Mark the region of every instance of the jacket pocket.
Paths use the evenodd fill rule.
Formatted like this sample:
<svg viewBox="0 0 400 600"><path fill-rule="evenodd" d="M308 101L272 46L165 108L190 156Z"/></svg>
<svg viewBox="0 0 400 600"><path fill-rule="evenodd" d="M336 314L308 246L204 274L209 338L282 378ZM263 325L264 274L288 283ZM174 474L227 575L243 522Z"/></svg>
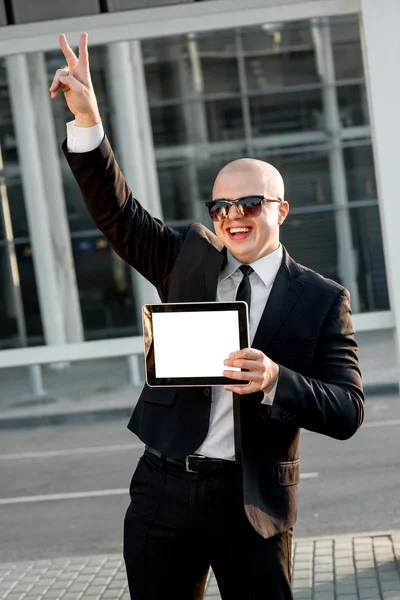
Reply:
<svg viewBox="0 0 400 600"><path fill-rule="evenodd" d="M141 395L141 399L146 402L163 405L171 405L173 402L177 391L177 387L166 387L160 388L145 386Z"/></svg>
<svg viewBox="0 0 400 600"><path fill-rule="evenodd" d="M298 458L297 460L277 463L277 473L278 483L283 486L288 486L297 485L300 480L300 461Z"/></svg>

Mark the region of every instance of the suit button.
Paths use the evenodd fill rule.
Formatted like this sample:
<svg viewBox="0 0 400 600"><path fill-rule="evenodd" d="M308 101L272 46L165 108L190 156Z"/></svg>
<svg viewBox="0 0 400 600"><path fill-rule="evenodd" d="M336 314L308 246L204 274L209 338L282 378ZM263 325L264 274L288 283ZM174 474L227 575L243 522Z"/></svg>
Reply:
<svg viewBox="0 0 400 600"><path fill-rule="evenodd" d="M210 390L211 392L210 388L207 387L203 389L203 394L206 398L207 397L210 395Z"/></svg>

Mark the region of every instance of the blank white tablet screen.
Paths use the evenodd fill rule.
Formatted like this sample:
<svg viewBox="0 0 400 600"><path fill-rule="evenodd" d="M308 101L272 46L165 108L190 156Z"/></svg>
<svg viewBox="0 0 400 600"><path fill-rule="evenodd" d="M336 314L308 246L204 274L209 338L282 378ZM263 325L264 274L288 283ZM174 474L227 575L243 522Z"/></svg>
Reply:
<svg viewBox="0 0 400 600"><path fill-rule="evenodd" d="M228 358L230 353L240 349L239 320L237 311L198 311L194 312L152 313L155 363L155 374L157 378L194 377L221 377L225 368L224 360Z"/></svg>

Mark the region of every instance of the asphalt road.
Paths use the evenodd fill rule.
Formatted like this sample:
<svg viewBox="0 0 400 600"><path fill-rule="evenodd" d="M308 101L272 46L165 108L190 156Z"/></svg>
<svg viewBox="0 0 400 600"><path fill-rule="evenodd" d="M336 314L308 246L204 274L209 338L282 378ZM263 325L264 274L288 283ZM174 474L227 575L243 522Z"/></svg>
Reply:
<svg viewBox="0 0 400 600"><path fill-rule="evenodd" d="M142 450L142 445L126 428L126 421L115 421L108 424L100 423L81 426L2 431L0 438L0 562L121 551L123 517L128 503L127 490L132 473ZM303 478L299 487L299 520L294 532L299 536L400 529L400 398L396 396L368 398L366 423L353 439L341 442L306 432L302 435L301 460Z"/></svg>

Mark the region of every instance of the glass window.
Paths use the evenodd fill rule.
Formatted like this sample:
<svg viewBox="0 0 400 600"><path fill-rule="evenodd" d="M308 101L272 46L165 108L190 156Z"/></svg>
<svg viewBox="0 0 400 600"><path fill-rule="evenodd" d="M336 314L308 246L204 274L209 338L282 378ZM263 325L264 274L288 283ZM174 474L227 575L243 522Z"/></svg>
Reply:
<svg viewBox="0 0 400 600"><path fill-rule="evenodd" d="M110 337L117 335L122 336L135 335L139 334L139 328L136 321L132 289L131 278L128 265L119 258L110 247L108 243L101 235L96 236L73 237L73 250L83 322L87 339Z"/></svg>
<svg viewBox="0 0 400 600"><path fill-rule="evenodd" d="M204 88L204 94L216 94L230 92L236 92L240 90L237 62L236 58L230 59L212 58L206 57L201 60Z"/></svg>
<svg viewBox="0 0 400 600"><path fill-rule="evenodd" d="M389 304L384 257L382 243L381 227L378 206L370 206L372 207L354 208L350 209L350 214L354 246L356 250L358 273L357 279L360 297L360 312L366 311L389 310Z"/></svg>
<svg viewBox="0 0 400 600"><path fill-rule="evenodd" d="M174 164L164 165L158 172L164 219L168 223L174 223L178 221L188 221L192 222L195 218L195 205L199 197L197 172L194 163L186 160L187 161L178 161Z"/></svg>
<svg viewBox="0 0 400 600"><path fill-rule="evenodd" d="M258 27L253 27L243 28L241 31L243 43L243 48L246 54L272 52L304 50L312 48L312 38L310 25L310 21L299 21L291 23L265 23Z"/></svg>
<svg viewBox="0 0 400 600"><path fill-rule="evenodd" d="M372 148L370 144L361 146L347 147L343 150L346 172L348 195L349 202L364 200L377 200L377 192L375 175Z"/></svg>
<svg viewBox="0 0 400 600"><path fill-rule="evenodd" d="M275 134L321 129L323 128L323 110L321 93L320 89L300 92L276 94L261 96L250 97L249 101L253 136L257 137Z"/></svg>
<svg viewBox="0 0 400 600"><path fill-rule="evenodd" d="M21 242L16 244L16 253L21 284L22 301L24 308L27 334L30 344L42 344L44 340L40 312L40 308L35 277L34 267L32 257L32 249L30 243L25 243Z"/></svg>
<svg viewBox="0 0 400 600"><path fill-rule="evenodd" d="M364 84L358 85L341 86L343 85L337 86L337 92L340 120L343 128L360 126L368 124L369 120L366 95Z"/></svg>
<svg viewBox="0 0 400 600"><path fill-rule="evenodd" d="M1 333L0 348L5 348L19 345L18 344L18 332L16 314L13 298L12 289L12 285L9 274L8 260L4 246L0 243L0 329Z"/></svg>
<svg viewBox="0 0 400 600"><path fill-rule="evenodd" d="M208 133L210 142L225 141L237 139L243 139L245 135L244 129L243 112L242 103L240 98L232 98L234 99L216 100L208 100L205 104L207 117Z"/></svg>
<svg viewBox="0 0 400 600"><path fill-rule="evenodd" d="M152 125L154 145L158 147L181 145L188 142L188 137L184 119L183 108L181 104L172 105L156 106L150 107L150 112Z"/></svg>
<svg viewBox="0 0 400 600"><path fill-rule="evenodd" d="M220 30L222 31L202 32L198 33L192 36L197 41L199 52L200 50L202 56L206 56L223 57L236 56L237 47L236 46L237 33L232 30Z"/></svg>
<svg viewBox="0 0 400 600"><path fill-rule="evenodd" d="M333 148L326 130L326 109L319 65L324 65L319 56L316 28L329 33L324 40L332 46L334 80L328 84L335 86L339 117L334 130L344 130L342 148L348 193L347 204L357 262L357 281L362 311L387 309L388 301L375 178L358 19L355 15L341 18L280 23L265 23L255 26L153 39L142 42L145 76L165 222L179 229L196 220L212 226L203 203L210 198L215 176L223 165L241 156L253 156L272 162L283 174L291 211L282 231L283 241L295 259L340 282L337 251L338 240L334 202ZM90 338L137 334L130 268L117 258L94 226L60 148L61 168L86 336ZM6 180L18 257L24 306L30 343L43 339L16 143L4 62L0 59L0 142L4 159ZM113 145L112 108L107 77L107 46L91 47L91 70L106 133ZM0 294L0 321L4 326L6 345L15 335L15 323L4 283ZM62 100L52 103L57 139L65 139L65 122L73 118ZM46 53L49 83L60 64L60 51ZM4 247L0 245L0 258L4 264Z"/></svg>
<svg viewBox="0 0 400 600"><path fill-rule="evenodd" d="M337 267L337 236L333 211L316 213L301 214L297 214L293 211L288 217L282 228L282 242L296 261L316 271L324 276L340 282L340 277Z"/></svg>
<svg viewBox="0 0 400 600"><path fill-rule="evenodd" d="M24 237L23 238L29 237L29 232L22 185L20 175L19 173L13 177L6 177L7 194L8 198L14 236L16 238ZM12 169L8 168L4 171L8 172Z"/></svg>
<svg viewBox="0 0 400 600"><path fill-rule="evenodd" d="M357 20L348 21L349 19L338 18L330 20L330 28L335 69L336 80L359 78L364 78L364 74L360 36L359 25Z"/></svg>
<svg viewBox="0 0 400 600"><path fill-rule="evenodd" d="M285 195L290 205L291 210L296 208L318 206L332 203L330 174L329 165L329 158L327 152L306 152L294 154L284 154L280 156L273 156L263 155L261 158L274 165L281 173L284 179L285 185Z"/></svg>
<svg viewBox="0 0 400 600"><path fill-rule="evenodd" d="M241 156L253 156L269 161L280 170L284 178L291 211L283 229L283 239L294 258L328 277L341 281L337 253L338 241L334 187L340 162L336 161L329 131L347 130L342 136L344 170L348 191L347 203L352 227L352 237L346 242L356 248L358 258L362 241L362 227L356 232L356 219L351 204L357 201L367 201L368 210L378 210L373 158L371 148L368 110L358 20L356 16L288 23L264 23L258 26L197 34L162 40L144 42L143 48L164 48L163 52L153 50L147 65L156 71L162 63L175 64L175 68L163 71L174 87L174 93L153 93L149 75L148 80L154 138L160 149L157 159L165 218L176 226L197 219L213 227L201 207L203 201L209 199L216 174L224 164ZM381 310L387 300L383 255L372 296L366 282L372 269L363 257L356 282L341 282L353 288L355 284L360 288L361 310ZM337 90L329 100L324 93L325 82ZM331 122L335 114L327 104L337 101L338 122ZM332 44L332 54L319 55L324 44ZM323 71L328 55L334 60L328 67L329 76ZM173 148L173 156L168 156L168 147ZM380 240L378 227L374 234ZM332 116L327 125L327 114Z"/></svg>
<svg viewBox="0 0 400 600"><path fill-rule="evenodd" d="M278 90L297 85L319 83L319 78L316 69L315 55L313 49L305 51L296 51L257 57L250 57L245 59L247 85L249 90L257 90L261 91Z"/></svg>

